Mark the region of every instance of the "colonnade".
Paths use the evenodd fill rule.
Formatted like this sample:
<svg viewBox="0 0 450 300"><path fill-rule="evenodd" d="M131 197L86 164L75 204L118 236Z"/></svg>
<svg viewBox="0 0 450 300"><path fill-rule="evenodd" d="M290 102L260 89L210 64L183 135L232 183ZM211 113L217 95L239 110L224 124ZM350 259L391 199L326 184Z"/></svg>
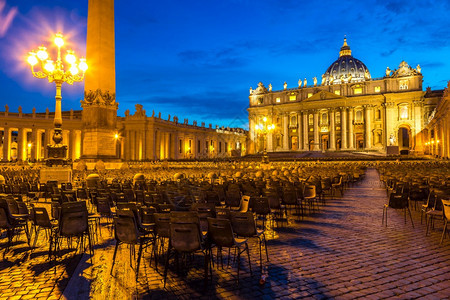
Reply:
<svg viewBox="0 0 450 300"><path fill-rule="evenodd" d="M239 149L245 151L245 135L242 135L242 141L236 142L240 140L228 133L217 134L197 133L193 132L167 129L126 129L124 139L121 145L122 149L120 158L127 160L152 160L175 159L193 159L223 157L230 157L233 150Z"/></svg>
<svg viewBox="0 0 450 300"><path fill-rule="evenodd" d="M23 127L5 126L1 128L3 140L1 154L2 160L3 162L14 160L22 161L29 160L36 161L48 158L47 150L46 148L48 144L53 144L52 137L53 133L53 129L47 128L37 128L33 125L31 128ZM82 131L73 129L75 130L63 130L63 143L68 145L68 158L74 160L80 158L82 146Z"/></svg>

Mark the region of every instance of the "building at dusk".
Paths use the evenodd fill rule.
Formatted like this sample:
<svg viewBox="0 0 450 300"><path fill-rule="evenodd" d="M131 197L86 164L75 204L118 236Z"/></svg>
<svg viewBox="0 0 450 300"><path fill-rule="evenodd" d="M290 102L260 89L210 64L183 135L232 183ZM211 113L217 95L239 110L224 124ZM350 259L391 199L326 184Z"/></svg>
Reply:
<svg viewBox="0 0 450 300"><path fill-rule="evenodd" d="M345 38L344 43L340 50L338 59L332 63L319 78L314 77L312 81L299 80L297 87L289 88L285 82L283 90L273 92L271 83L266 87L261 81L256 89L250 89L249 126L250 143L249 150L253 154L265 150L269 152L302 151L364 151L423 154L429 138L424 130L429 122L429 118L443 94L442 90L434 91L428 88L424 91L422 85L423 74L420 65L413 69L406 61L401 61L397 69L391 70L388 66L382 78L372 78L370 71L364 63L353 56Z"/></svg>

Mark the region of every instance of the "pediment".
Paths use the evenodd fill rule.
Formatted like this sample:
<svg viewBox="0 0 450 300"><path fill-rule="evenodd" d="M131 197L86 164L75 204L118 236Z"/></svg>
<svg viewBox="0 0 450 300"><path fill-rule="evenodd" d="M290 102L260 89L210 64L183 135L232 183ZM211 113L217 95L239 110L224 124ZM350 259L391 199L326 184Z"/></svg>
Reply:
<svg viewBox="0 0 450 300"><path fill-rule="evenodd" d="M310 97L304 100L307 101L316 101L329 100L340 99L344 99L344 97L327 91L321 91L314 94Z"/></svg>

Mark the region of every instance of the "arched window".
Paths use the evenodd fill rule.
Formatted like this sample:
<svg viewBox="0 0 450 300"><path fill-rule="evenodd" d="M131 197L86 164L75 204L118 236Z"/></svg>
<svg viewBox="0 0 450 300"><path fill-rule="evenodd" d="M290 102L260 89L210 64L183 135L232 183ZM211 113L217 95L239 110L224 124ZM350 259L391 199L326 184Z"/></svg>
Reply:
<svg viewBox="0 0 450 300"><path fill-rule="evenodd" d="M328 113L322 113L321 116L321 124L328 124Z"/></svg>
<svg viewBox="0 0 450 300"><path fill-rule="evenodd" d="M355 116L355 121L357 122L361 122L363 121L362 116L362 112L361 110L357 110Z"/></svg>
<svg viewBox="0 0 450 300"><path fill-rule="evenodd" d="M339 124L341 123L341 117L340 112L336 112L336 123Z"/></svg>
<svg viewBox="0 0 450 300"><path fill-rule="evenodd" d="M295 126L293 125L297 125L297 117L295 116L291 116L290 121L290 125Z"/></svg>
<svg viewBox="0 0 450 300"><path fill-rule="evenodd" d="M399 118L402 120L408 119L409 117L408 110L408 106L406 105L402 105L400 106L399 107Z"/></svg>

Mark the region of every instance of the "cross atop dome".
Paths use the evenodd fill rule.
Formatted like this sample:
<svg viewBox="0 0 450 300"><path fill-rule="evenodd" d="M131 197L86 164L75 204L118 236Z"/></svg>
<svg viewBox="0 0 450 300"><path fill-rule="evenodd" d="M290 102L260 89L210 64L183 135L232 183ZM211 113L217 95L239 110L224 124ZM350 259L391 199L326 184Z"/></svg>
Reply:
<svg viewBox="0 0 450 300"><path fill-rule="evenodd" d="M344 41L343 45L340 50L339 55L339 57L346 56L351 56L351 51L349 45L348 47L346 36L344 36Z"/></svg>

